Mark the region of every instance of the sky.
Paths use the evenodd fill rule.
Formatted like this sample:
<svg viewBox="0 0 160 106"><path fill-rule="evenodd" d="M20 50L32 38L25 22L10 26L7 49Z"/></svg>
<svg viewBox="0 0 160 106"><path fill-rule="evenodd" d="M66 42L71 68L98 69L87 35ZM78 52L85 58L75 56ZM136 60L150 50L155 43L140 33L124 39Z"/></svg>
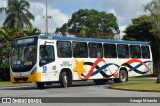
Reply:
<svg viewBox="0 0 160 106"><path fill-rule="evenodd" d="M49 33L54 33L54 32L57 27L61 27L64 23L68 22L68 19L70 19L73 13L79 10L80 9L94 9L100 11L104 11L107 13L113 13L117 18L117 22L121 33L120 34L121 38L124 34L123 32L127 26L132 22L131 20L145 14L147 14L144 10L143 6L152 0L47 0L47 2L48 16L52 16L51 17L48 21L49 25L48 23L49 30L48 28ZM35 20L36 21L32 22L33 26L38 28L42 30L42 32L45 32L45 20L43 17L45 16L46 6L46 0L28 0L30 4L30 12L35 16ZM0 25L1 27L6 17L5 13L1 13L0 16ZM7 0L0 0L0 7L5 7L8 5L6 4Z"/></svg>

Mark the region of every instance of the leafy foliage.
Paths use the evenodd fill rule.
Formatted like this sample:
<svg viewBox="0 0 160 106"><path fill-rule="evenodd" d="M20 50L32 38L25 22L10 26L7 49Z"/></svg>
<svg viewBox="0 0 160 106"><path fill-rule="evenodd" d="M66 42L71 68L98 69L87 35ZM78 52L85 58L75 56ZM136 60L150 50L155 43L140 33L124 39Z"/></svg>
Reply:
<svg viewBox="0 0 160 106"><path fill-rule="evenodd" d="M36 34L40 34L41 32L40 30L36 28L32 28L31 20L34 20L34 16L29 12L29 9L30 5L28 1L24 0L7 0L7 7L1 7L0 9L0 13L4 12L6 13L6 17L2 28L0 28L0 80L9 80L9 69L10 59L11 47L11 43L14 39L22 37L29 36Z"/></svg>
<svg viewBox="0 0 160 106"><path fill-rule="evenodd" d="M68 23L63 24L63 26L59 28L57 28L55 32L57 33L60 32L65 36L66 34L66 32L73 34L77 36L86 37L97 37L97 35L103 36L107 36L108 35L112 36L115 34L113 33L119 30L119 29L118 25L116 21L117 21L116 17L111 13L107 14L104 12L99 12L96 10L92 10L84 9L86 10L81 9L80 10L72 14L72 18L68 20Z"/></svg>
<svg viewBox="0 0 160 106"><path fill-rule="evenodd" d="M23 32L19 32L18 29L13 29L13 30L6 27L2 27L1 29L0 27L0 80L9 80L9 74L10 76L9 71L10 58L11 48L11 42L15 39L22 37L34 35L36 34L36 35L40 33L40 30L36 28L31 28L31 27L24 29L24 31Z"/></svg>
<svg viewBox="0 0 160 106"><path fill-rule="evenodd" d="M152 1L145 5L144 7L145 11L149 11L150 13L150 23L151 21L153 28L158 32L156 33L160 33L159 31L160 25L160 0L152 0ZM160 37L160 34L158 34L159 35Z"/></svg>
<svg viewBox="0 0 160 106"><path fill-rule="evenodd" d="M40 29L36 28L28 27L24 29L23 32L24 33L28 36L39 35L41 33Z"/></svg>
<svg viewBox="0 0 160 106"><path fill-rule="evenodd" d="M12 34L13 36L13 32L14 33L18 30L10 30L10 29L6 27L2 27L0 30L0 41L1 43L8 42L12 41L13 39Z"/></svg>
<svg viewBox="0 0 160 106"><path fill-rule="evenodd" d="M124 31L126 35L123 37L123 39L128 40L144 41L151 41L154 36L153 36L155 31L153 30L151 22L147 19L151 18L148 16L142 16L138 18L132 20L132 24L127 27L125 31Z"/></svg>
<svg viewBox="0 0 160 106"><path fill-rule="evenodd" d="M12 31L7 28L4 27L0 29L0 79L5 80L9 80L9 74L10 76L9 71L9 62L10 58L11 46L11 42L13 38L12 38L11 34L15 32L13 31Z"/></svg>
<svg viewBox="0 0 160 106"><path fill-rule="evenodd" d="M158 70L160 70L160 65L159 67L160 61L160 29L159 31L160 27L160 0L152 0L152 1L145 5L144 8L145 10L150 12L150 18L151 16L150 21L155 32L156 44L158 45L155 45L155 48L157 48L157 52L158 51L156 55L157 59L156 57L156 61L158 59L157 63L157 67L156 68L158 73Z"/></svg>
<svg viewBox="0 0 160 106"><path fill-rule="evenodd" d="M5 26L11 29L19 29L21 31L24 27L25 26L32 26L31 22L30 21L30 20L34 20L34 16L29 12L29 9L30 5L28 1L24 0L8 0L7 3L7 7L1 7L0 9L0 13L4 12L3 11L5 12L7 16L3 24Z"/></svg>

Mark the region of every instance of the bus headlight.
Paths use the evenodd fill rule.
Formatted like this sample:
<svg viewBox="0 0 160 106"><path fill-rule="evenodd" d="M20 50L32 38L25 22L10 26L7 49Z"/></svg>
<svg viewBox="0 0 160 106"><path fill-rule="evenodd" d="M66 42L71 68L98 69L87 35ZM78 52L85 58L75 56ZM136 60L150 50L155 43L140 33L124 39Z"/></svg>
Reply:
<svg viewBox="0 0 160 106"><path fill-rule="evenodd" d="M37 69L37 67L36 67L32 70L31 75L36 73Z"/></svg>

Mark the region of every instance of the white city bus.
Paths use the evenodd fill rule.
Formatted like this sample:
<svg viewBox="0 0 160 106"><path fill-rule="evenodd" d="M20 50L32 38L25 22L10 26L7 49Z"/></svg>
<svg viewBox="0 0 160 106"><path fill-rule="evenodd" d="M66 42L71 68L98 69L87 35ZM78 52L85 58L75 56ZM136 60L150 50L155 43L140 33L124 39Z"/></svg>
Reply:
<svg viewBox="0 0 160 106"><path fill-rule="evenodd" d="M128 81L128 77L148 75L153 73L153 64L152 57L151 48L148 42L130 41L101 39L87 38L68 37L45 35L36 35L38 36L27 37L21 38L14 41L12 45L11 66L10 65L11 82L15 83L18 82L36 82L38 88L43 88L45 84L50 84L55 82L59 82L62 87L67 87L72 85L72 81L83 80L93 80L97 84L103 84L109 79L113 79L117 83Z"/></svg>

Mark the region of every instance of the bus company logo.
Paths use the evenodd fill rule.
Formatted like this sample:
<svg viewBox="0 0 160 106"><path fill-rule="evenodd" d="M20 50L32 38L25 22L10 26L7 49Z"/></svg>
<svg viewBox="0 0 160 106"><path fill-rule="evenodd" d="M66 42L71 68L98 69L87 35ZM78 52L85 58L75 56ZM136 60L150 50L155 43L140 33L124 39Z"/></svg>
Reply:
<svg viewBox="0 0 160 106"><path fill-rule="evenodd" d="M71 65L69 61L63 61L63 63L59 65L62 66L72 66L72 63Z"/></svg>
<svg viewBox="0 0 160 106"><path fill-rule="evenodd" d="M151 69L153 69L146 64L148 64L152 61L144 61L144 62L138 59L133 59L129 60L125 63L124 63L121 65L120 65L113 63L107 63L103 58L99 58L94 62L84 62L84 60L80 61L79 62L76 58L75 61L75 66L73 70L75 72L77 72L79 79L84 80L88 80L90 77L95 75L99 73L104 77L106 78L115 77L113 78L118 78L118 72L119 68L123 67L127 67L130 69L128 70L129 72L134 71L136 73L141 74L145 74L149 72L152 73ZM92 67L90 69L89 71L85 76L84 73L87 72L84 66L84 65L88 65ZM143 72L140 70L137 69L142 66L145 67L147 70ZM100 66L97 65L101 62L105 63L104 64L104 65L100 67ZM113 66L117 68L113 70L112 69L111 71L110 66ZM133 66L132 67L132 63L138 63L137 65ZM107 73L102 70L105 70L106 71L107 68L107 72L108 70L110 74L107 74Z"/></svg>
<svg viewBox="0 0 160 106"><path fill-rule="evenodd" d="M2 103L11 103L11 98L2 98Z"/></svg>

